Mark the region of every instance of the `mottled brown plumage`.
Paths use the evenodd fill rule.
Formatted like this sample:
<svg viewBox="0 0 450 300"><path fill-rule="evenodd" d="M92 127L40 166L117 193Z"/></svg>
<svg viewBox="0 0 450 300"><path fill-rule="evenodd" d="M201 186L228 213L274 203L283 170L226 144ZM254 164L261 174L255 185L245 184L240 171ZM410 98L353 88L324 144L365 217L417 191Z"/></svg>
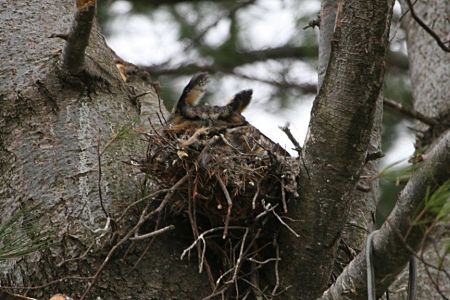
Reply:
<svg viewBox="0 0 450 300"><path fill-rule="evenodd" d="M205 141L215 135L221 136L221 142L216 144L246 153L261 153L269 151L275 153L285 156L290 155L279 145L270 140L257 129L248 123L242 113L249 104L252 96L252 90L244 90L236 94L229 103L223 106L219 106L197 105L201 97L204 95L208 81L208 76L205 72L193 76L183 91L169 118L166 130L177 135L182 140L181 145L186 146L191 145L199 141Z"/></svg>

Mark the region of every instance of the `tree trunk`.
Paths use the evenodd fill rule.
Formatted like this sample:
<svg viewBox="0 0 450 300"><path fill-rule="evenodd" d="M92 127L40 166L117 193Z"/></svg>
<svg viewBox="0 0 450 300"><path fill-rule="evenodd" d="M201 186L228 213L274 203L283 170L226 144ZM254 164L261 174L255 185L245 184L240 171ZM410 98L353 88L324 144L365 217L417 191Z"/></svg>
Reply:
<svg viewBox="0 0 450 300"><path fill-rule="evenodd" d="M48 38L53 34L62 34L69 30L74 12L73 1L20 1L8 0L1 3L0 18L2 25L0 36L2 42L0 78L1 104L0 143L0 198L1 219L6 219L23 208L40 203L36 214L43 216L35 226L53 238L54 244L48 249L2 265L1 286L46 286L30 290L28 294L43 300L56 292L64 292L79 300L90 280L81 278L71 278L50 284L46 283L68 276L81 277L92 276L105 257L105 250L99 251L101 244L110 237L109 232L102 238L88 229L104 228L107 218L101 206L99 188L106 212L116 219L129 204L141 196L140 192L144 185L142 176L138 170L126 163L132 158L143 158L147 146L131 128L141 126L139 110L148 112L148 106L154 112L159 105L155 92L139 98L140 107L133 102L133 95L153 89L149 81L125 83L121 78L115 64L116 56L106 45L98 27L94 24L86 53L86 75L70 77L61 75L61 54L65 41L59 38ZM152 255L146 255L134 271L132 267L148 242L126 243L112 258L88 297L93 299L100 295L103 299L198 298L202 291L209 292L209 286L193 265L179 261L180 249L190 242L179 239L181 235L172 233L156 241L151 249ZM136 221L135 210L122 225L125 230ZM79 260L62 262L82 255L89 248L94 255ZM101 152L101 181L99 184L98 147ZM126 258L123 252L130 247Z"/></svg>
<svg viewBox="0 0 450 300"><path fill-rule="evenodd" d="M416 147L420 154L425 148L436 142L450 124L450 55L441 49L433 38L407 13L402 24L407 33L407 41L414 109L426 116L440 121L434 128L418 122L415 126L424 133L418 134ZM417 274L417 299L442 299L442 294L447 295L450 290L450 279L436 269L424 264L419 259ZM450 3L446 1L412 1L414 5L414 12L444 40L448 38L449 29L448 17L450 13ZM450 239L448 232L448 225L440 224L428 240L428 247L419 254L427 264L438 266L443 256L442 269L450 271L450 262L448 256L443 252L448 244ZM408 268L406 268L397 281L391 288L391 299L405 299L407 291ZM403 12L409 10L407 5L403 0L402 5Z"/></svg>

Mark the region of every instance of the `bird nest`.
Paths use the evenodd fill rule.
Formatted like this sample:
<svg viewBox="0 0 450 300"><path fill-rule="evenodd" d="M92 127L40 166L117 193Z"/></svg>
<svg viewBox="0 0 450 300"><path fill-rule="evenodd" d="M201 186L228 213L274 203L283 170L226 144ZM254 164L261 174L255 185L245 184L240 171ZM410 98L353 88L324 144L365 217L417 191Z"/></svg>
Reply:
<svg viewBox="0 0 450 300"><path fill-rule="evenodd" d="M171 200L166 199L165 208L171 215L189 222L193 233L194 241L183 253L182 258L197 246L200 272L204 267L208 273L213 293L239 298L246 293L261 295L268 292L263 288L271 286L269 295L278 293L281 289L277 267L280 259L276 241L279 229L285 227L295 234L285 220L289 202L296 194L295 167L296 162L286 151L259 132L255 127L247 125L230 128L211 128L203 127L186 130L180 133L167 127L147 133L148 148L146 158L141 164L141 169L155 179L164 188L173 190ZM267 267L273 271L263 287L259 280L261 271Z"/></svg>

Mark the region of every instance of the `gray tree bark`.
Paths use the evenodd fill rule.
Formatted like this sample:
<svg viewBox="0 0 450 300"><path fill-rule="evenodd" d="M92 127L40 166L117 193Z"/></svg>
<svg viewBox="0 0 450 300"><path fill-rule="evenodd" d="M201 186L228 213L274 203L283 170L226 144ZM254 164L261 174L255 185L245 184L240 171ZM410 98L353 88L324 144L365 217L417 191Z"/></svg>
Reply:
<svg viewBox="0 0 450 300"><path fill-rule="evenodd" d="M98 235L87 229L103 228L106 221L99 199L97 147L105 151L101 158L102 170L101 188L104 205L110 215L116 219L129 204L139 198L142 179L139 171L124 162L145 155L146 144L131 129L119 138L117 134L127 128L140 126L138 106L131 101L133 95L153 89L149 81L123 83L115 64L116 56L106 45L98 27L94 25L86 53L87 80L60 76L60 56L65 40L48 37L54 34L66 33L70 27L74 9L73 1L20 1L9 0L0 2L0 40L2 44L0 74L0 129L0 203L1 219L5 219L23 208L37 203L41 204L37 213L44 216L35 226L54 237L54 243L49 249L15 261L1 262L1 286L46 286L31 291L27 294L44 300L58 291L79 299L91 280L76 278L92 276L106 255L99 247L110 235L96 241ZM133 272L132 268L146 243L126 244L131 247L127 257L123 256L126 246L112 258L88 298L123 299L128 296L134 299L198 298L202 292L208 293L209 286L204 278L196 272L196 267L185 261L179 262L179 250L188 242L179 238L180 234L171 234L156 241L151 250L158 255L146 255ZM140 98L142 110L157 111L158 101L154 92ZM92 256L79 260L62 262L80 256L92 245ZM136 221L128 215L125 223L119 225L125 229ZM53 280L71 276L75 277L54 284L44 285Z"/></svg>
<svg viewBox="0 0 450 300"><path fill-rule="evenodd" d="M364 246L365 239L368 233L373 230L375 213L379 195L379 180L378 175L379 156L367 161L362 170L357 184L350 197L353 201L349 211L349 215L343 229L332 277L335 277L341 273L344 268ZM333 37L336 19L336 13L338 9L338 0L323 0L321 7L321 19L319 42L319 62L318 66L319 88L323 81L327 69L331 51L331 42ZM380 153L381 149L381 136L382 114L383 110L382 103L382 90L376 105L373 128L367 152L371 154Z"/></svg>
<svg viewBox="0 0 450 300"><path fill-rule="evenodd" d="M362 173L379 104L378 97L383 81L385 57L392 5L392 1L342 1L338 7L328 67L317 97L314 102L308 136L302 155L299 193L301 197L290 210L299 222L292 225L302 237L297 239L288 235L282 240L285 253L290 259L282 265L293 287L288 290L289 299L316 299L330 282L330 278L343 228L347 221L355 196L361 197L354 192L357 180ZM328 24L325 30L333 26ZM327 47L324 41L321 46ZM325 54L322 60L327 61ZM321 63L321 70L325 69Z"/></svg>
<svg viewBox="0 0 450 300"><path fill-rule="evenodd" d="M426 133L417 135L417 148L427 147L436 142L436 140L450 124L450 55L442 50L431 36L407 13L402 24L407 33L407 41L414 109L426 116L438 119L440 124L433 129L419 121L415 126ZM417 299L443 299L442 294L448 295L450 288L450 279L442 273L419 260L417 275ZM450 33L450 25L447 20L450 13L450 3L446 1L416 1L414 5L414 9L417 15L437 33L443 40L447 39ZM441 224L429 239L427 248L419 253L425 262L438 267L444 252L445 246L449 244L448 224ZM393 299L405 299L407 290L408 271L406 267L399 278L391 288L391 295ZM441 266L445 270L450 271L450 261L447 253ZM402 11L408 11L406 3L402 1Z"/></svg>

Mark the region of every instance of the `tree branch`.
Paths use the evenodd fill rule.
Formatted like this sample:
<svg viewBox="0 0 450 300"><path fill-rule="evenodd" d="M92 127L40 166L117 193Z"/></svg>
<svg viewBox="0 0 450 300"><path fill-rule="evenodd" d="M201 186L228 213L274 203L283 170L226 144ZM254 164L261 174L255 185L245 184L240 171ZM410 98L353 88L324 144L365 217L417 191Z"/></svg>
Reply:
<svg viewBox="0 0 450 300"><path fill-rule="evenodd" d="M301 299L314 299L321 295L329 282L339 240L348 215L352 191L364 165L384 74L384 60L387 47L389 27L393 0L379 0L375 1L343 1L338 10L328 67L322 84L313 106L308 138L304 146L303 155L299 179L299 194L302 198L288 207L292 217L302 221L291 225L301 236L300 240L282 233L282 251L290 257L289 262L281 261L282 271L293 286L287 293L291 299L298 299L298 295L302 295Z"/></svg>
<svg viewBox="0 0 450 300"><path fill-rule="evenodd" d="M411 253L408 248L416 250L424 237L425 229L423 224L411 224L413 219L419 211L424 208L424 200L427 190L433 191L450 178L450 130L441 139L426 157L428 157L413 175L403 190L394 209L373 240L375 276L378 297L382 295L408 262ZM321 299L364 299L367 292L366 278L364 275L366 271L365 254L363 250L347 267L332 286L325 292Z"/></svg>
<svg viewBox="0 0 450 300"><path fill-rule="evenodd" d="M434 126L434 125L438 124L438 121L432 118L430 118L422 114L422 113L406 109L402 104L396 101L386 98L384 98L383 102L385 106L390 108L401 113L406 116L413 119L416 119L430 126Z"/></svg>
<svg viewBox="0 0 450 300"><path fill-rule="evenodd" d="M63 53L63 62L62 67L72 74L78 74L84 69L85 50L88 45L90 34L94 19L96 8L96 0L76 0L76 10L73 22L67 38Z"/></svg>
<svg viewBox="0 0 450 300"><path fill-rule="evenodd" d="M207 2L212 0L127 0L130 2L136 5L140 5L151 6L155 7L163 5L175 5L181 3L194 3ZM229 0L216 0L213 2L224 3L229 2Z"/></svg>
<svg viewBox="0 0 450 300"><path fill-rule="evenodd" d="M407 4L410 11L411 15L416 22L430 35L435 39L440 48L446 52L450 52L450 47L446 46L444 42L440 39L439 35L434 31L419 17L418 16L415 11L413 5L410 0L405 0Z"/></svg>
<svg viewBox="0 0 450 300"><path fill-rule="evenodd" d="M220 71L223 72L227 71L230 72L235 68L243 65L273 59L296 58L315 58L317 55L317 48L313 46L301 46L297 47L293 46L284 46L282 47L269 48L257 50L239 51L229 54L230 59L227 61L223 61L219 64L215 63L206 65L196 64L195 63L175 66L167 67L167 63L157 66L142 66L140 67L155 76L166 75L189 75L203 70L213 73Z"/></svg>

